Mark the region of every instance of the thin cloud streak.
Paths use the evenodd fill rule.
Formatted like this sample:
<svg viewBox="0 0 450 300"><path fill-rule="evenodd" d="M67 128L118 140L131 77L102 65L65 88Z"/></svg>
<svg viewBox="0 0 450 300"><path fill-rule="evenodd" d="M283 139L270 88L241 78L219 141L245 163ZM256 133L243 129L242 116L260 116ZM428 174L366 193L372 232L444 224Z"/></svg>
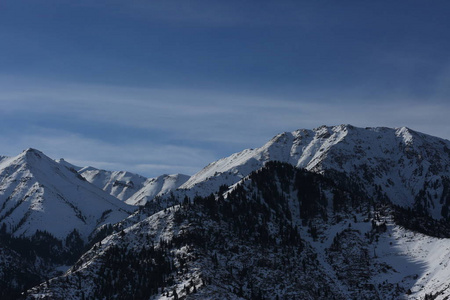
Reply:
<svg viewBox="0 0 450 300"><path fill-rule="evenodd" d="M380 93L373 95L362 90L316 93L306 92L286 100L272 96L262 97L193 90L177 90L126 88L89 85L54 85L23 88L27 84L20 84L21 88L4 84L0 99L4 107L1 111L16 114L30 112L43 115L60 115L70 117L83 122L102 122L106 124L113 123L136 128L162 131L177 138L188 138L197 141L219 141L232 143L236 141L236 134L250 128L266 131L272 128L287 129L309 120L306 125L322 125L317 122L334 123L341 120L361 123L361 120L387 120L389 115L390 124L398 120L413 125L416 121L424 118L424 111L430 117L434 114L441 115L449 105L438 100L430 99L426 102L410 98L409 94L384 95ZM224 138L225 131L232 132L233 138L228 139ZM396 117L390 114L400 111L404 112Z"/></svg>
<svg viewBox="0 0 450 300"><path fill-rule="evenodd" d="M90 164L98 168L133 171L148 176L156 176L162 173L182 173L193 174L212 161L247 148L259 147L277 133L304 128L313 128L323 125L335 125L344 123L362 127L371 126L383 126L394 127L407 126L419 131L449 139L450 126L447 121L450 104L439 101L420 102L400 93L395 95L372 94L363 89L322 93L305 92L285 99L271 95L257 97L244 94L178 89L152 89L82 85L52 84L10 81L3 80L0 102L3 108L0 113L3 122L18 122L15 126L9 123L2 124L3 128L11 128L7 133L1 136L2 154L13 155L28 147L35 147L54 158L62 157L82 166ZM144 132L131 140L130 135L139 130ZM51 120L51 124L47 126L45 120Z"/></svg>

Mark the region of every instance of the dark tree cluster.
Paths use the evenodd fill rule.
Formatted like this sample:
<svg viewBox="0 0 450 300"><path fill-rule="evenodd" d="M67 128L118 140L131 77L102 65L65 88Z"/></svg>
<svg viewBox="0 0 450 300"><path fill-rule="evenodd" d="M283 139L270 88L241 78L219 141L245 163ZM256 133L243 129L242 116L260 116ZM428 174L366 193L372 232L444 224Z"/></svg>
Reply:
<svg viewBox="0 0 450 300"><path fill-rule="evenodd" d="M102 258L102 264L96 275L94 284L96 288L93 294L93 299L147 299L151 296L164 291L165 287L173 285L173 280L172 273L174 269L173 257L169 250L174 246L169 242L160 241L158 248L150 245L143 245L141 250L136 252L126 247L112 246L105 254Z"/></svg>
<svg viewBox="0 0 450 300"><path fill-rule="evenodd" d="M43 281L43 277L38 274L35 269L31 267L34 262L30 260L20 257L20 255L8 248L2 245L0 248L0 252L2 256L2 260L0 263L0 299L10 300L21 299L22 297L21 293L26 289Z"/></svg>
<svg viewBox="0 0 450 300"><path fill-rule="evenodd" d="M37 230L33 236L29 237L15 237L6 231L6 226L4 223L0 228L0 244L9 251L17 258L21 267L13 266L2 266L2 271L5 276L0 279L0 299L20 299L23 291L47 279L45 273L45 268L56 264L65 265L71 265L79 258L86 249L84 243L77 230L73 230L64 241L59 240L46 231Z"/></svg>
<svg viewBox="0 0 450 300"><path fill-rule="evenodd" d="M441 238L450 238L450 222L445 219L437 220L433 218L424 211L416 208L404 208L399 206L393 205L393 212L394 220L398 225L402 226L407 229L425 234L431 236Z"/></svg>
<svg viewBox="0 0 450 300"><path fill-rule="evenodd" d="M67 237L64 242L56 238L48 232L37 230L33 236L29 237L15 237L6 232L6 227L4 223L0 229L0 241L3 245L7 246L17 252L25 259L29 259L33 260L38 257L51 263L60 264L72 264L80 257L84 250L84 243L76 229L73 230Z"/></svg>
<svg viewBox="0 0 450 300"><path fill-rule="evenodd" d="M443 218L450 222L450 213L449 209L450 205L450 178L446 177L443 177L442 180L443 189L442 192L440 199L440 204L441 202L442 206L441 214Z"/></svg>

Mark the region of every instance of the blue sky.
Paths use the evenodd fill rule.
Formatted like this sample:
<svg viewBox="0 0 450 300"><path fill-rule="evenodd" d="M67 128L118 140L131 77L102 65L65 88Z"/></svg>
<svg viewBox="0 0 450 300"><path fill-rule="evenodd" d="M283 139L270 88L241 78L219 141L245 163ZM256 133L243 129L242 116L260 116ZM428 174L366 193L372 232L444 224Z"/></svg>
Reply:
<svg viewBox="0 0 450 300"><path fill-rule="evenodd" d="M128 170L152 177L165 173L194 173L210 162L241 150L260 146L277 133L298 129L347 123L357 126L404 126L450 140L450 56L449 21L450 4L446 1L126 1L5 0L0 3L0 155L16 155L29 146L37 148L53 158L63 157L72 163L114 170Z"/></svg>

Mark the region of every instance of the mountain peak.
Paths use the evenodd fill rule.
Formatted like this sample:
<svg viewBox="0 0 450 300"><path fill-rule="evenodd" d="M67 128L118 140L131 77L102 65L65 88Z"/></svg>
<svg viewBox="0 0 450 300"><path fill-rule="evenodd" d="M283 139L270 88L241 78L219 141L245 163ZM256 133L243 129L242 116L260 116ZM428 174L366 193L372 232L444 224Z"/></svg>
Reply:
<svg viewBox="0 0 450 300"><path fill-rule="evenodd" d="M20 165L27 169L32 170L39 170L46 166L56 163L42 152L36 149L32 148L28 148L22 151L19 155L10 158L9 162L15 165Z"/></svg>
<svg viewBox="0 0 450 300"><path fill-rule="evenodd" d="M402 137L406 145L412 143L413 139L413 134L415 134L415 132L407 127L401 127L395 129L396 136L401 137Z"/></svg>
<svg viewBox="0 0 450 300"><path fill-rule="evenodd" d="M26 148L20 155L20 156L25 157L32 157L43 158L41 157L45 156L42 152L36 149L32 148Z"/></svg>

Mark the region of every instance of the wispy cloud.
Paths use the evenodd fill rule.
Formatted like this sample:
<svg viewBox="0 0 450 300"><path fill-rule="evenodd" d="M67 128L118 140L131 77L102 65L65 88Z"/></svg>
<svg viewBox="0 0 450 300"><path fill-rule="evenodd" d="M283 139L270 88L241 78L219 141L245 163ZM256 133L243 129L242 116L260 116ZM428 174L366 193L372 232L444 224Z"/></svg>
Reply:
<svg viewBox="0 0 450 300"><path fill-rule="evenodd" d="M385 95L381 93L374 95L364 90L316 92L307 91L283 99L274 95L256 96L216 91L169 89L152 89L102 86L94 85L74 85L4 79L0 81L1 126L8 129L0 136L1 154L15 155L26 147L35 147L55 158L63 157L82 166L89 164L99 168L128 170L152 176L162 173L194 173L213 160L247 148L258 147L279 132L328 125L347 123L357 126L387 126L392 127L407 126L420 131L449 139L450 126L447 115L450 110L450 105L437 100L427 102L409 99L407 95Z"/></svg>
<svg viewBox="0 0 450 300"><path fill-rule="evenodd" d="M284 115L301 114L305 105L276 99L195 90L159 89L144 89L81 85L53 85L40 84L36 86L25 83L3 84L0 100L6 108L2 113L21 115L38 119L53 116L59 116L77 121L82 126L89 126L89 123L102 123L113 127L120 126L156 131L167 134L167 138L172 140L187 139L194 142L208 142L237 143L260 142L261 138L250 136L255 130L265 131L269 128L278 127L283 128L286 119ZM22 120L28 122L34 120Z"/></svg>

